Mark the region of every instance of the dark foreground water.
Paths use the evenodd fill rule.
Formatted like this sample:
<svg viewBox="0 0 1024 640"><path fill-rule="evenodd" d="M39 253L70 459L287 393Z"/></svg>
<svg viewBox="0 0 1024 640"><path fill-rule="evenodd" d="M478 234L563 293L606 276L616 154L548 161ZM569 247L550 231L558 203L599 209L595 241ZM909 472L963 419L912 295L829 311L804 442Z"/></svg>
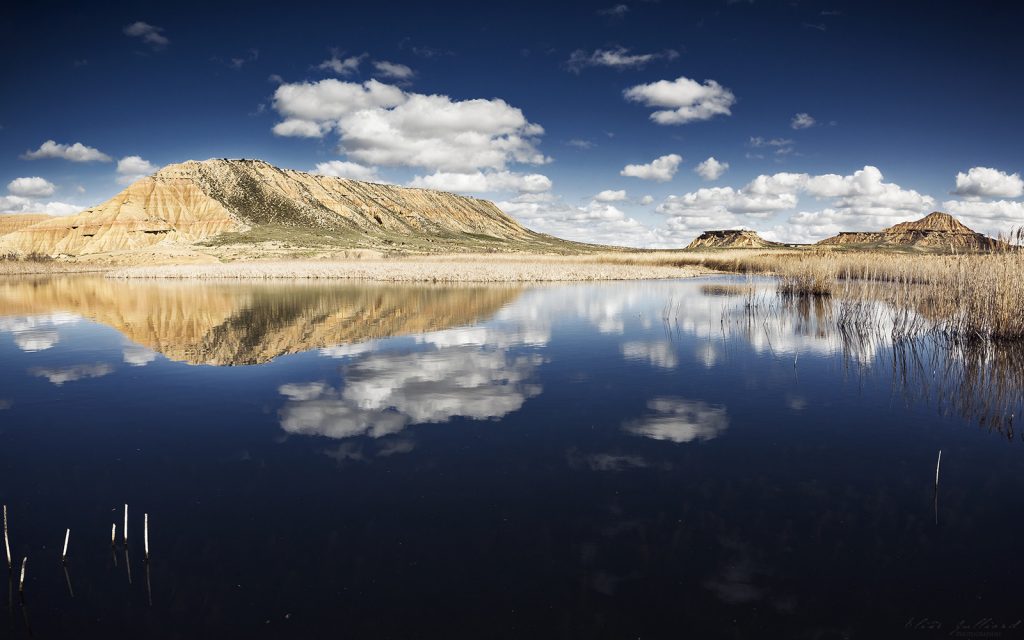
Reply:
<svg viewBox="0 0 1024 640"><path fill-rule="evenodd" d="M752 317L744 311L746 282L724 278L517 288L290 285L146 284L70 279L0 281L0 499L9 506L10 547L16 563L29 556L23 597L17 594L18 565L6 588L0 636L51 638L756 638L1023 637L1024 453L1010 415L1022 389L1005 354L897 348L884 338L837 333L830 304L774 306ZM149 513L151 562L143 559L143 513ZM121 546L123 504L129 504L129 544ZM59 561L66 528L71 529L66 568ZM941 478L935 491L936 462L941 449Z"/></svg>

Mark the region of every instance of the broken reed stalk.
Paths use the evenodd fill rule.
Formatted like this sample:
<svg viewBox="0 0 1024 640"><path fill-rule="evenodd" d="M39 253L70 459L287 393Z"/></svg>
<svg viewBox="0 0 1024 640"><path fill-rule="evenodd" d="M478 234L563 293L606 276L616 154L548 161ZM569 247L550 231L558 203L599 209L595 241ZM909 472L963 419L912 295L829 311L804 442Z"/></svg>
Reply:
<svg viewBox="0 0 1024 640"><path fill-rule="evenodd" d="M7 510L7 506L3 504L3 529L6 558L9 571L13 568L8 535Z"/></svg>
<svg viewBox="0 0 1024 640"><path fill-rule="evenodd" d="M149 557L148 530L148 513L144 513L144 558L148 563Z"/></svg>
<svg viewBox="0 0 1024 640"><path fill-rule="evenodd" d="M128 506L125 502L124 509L124 522L122 534L123 539L123 543L127 546L128 542Z"/></svg>
<svg viewBox="0 0 1024 640"><path fill-rule="evenodd" d="M941 450L939 450L938 457L936 466L935 481L935 487L937 491L939 483L939 479L941 459Z"/></svg>
<svg viewBox="0 0 1024 640"><path fill-rule="evenodd" d="M24 584L26 572L27 556L22 559L23 560L21 568L19 583L19 593L24 593Z"/></svg>
<svg viewBox="0 0 1024 640"><path fill-rule="evenodd" d="M66 562L67 551L69 542L70 532L69 527L66 531L66 533L63 548L61 559L62 563Z"/></svg>

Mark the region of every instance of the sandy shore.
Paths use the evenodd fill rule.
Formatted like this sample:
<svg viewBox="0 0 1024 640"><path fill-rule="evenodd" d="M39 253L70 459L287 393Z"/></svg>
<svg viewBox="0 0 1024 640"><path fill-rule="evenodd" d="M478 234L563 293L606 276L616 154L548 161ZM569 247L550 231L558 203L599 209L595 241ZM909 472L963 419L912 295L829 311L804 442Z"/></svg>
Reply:
<svg viewBox="0 0 1024 640"><path fill-rule="evenodd" d="M710 272L704 268L693 266L680 267L651 264L597 261L589 257L531 256L454 256L445 258L435 257L406 258L383 260L240 262L231 263L126 267L110 270L105 276L109 278L136 279L341 279L395 282L535 282L663 279L695 276Z"/></svg>

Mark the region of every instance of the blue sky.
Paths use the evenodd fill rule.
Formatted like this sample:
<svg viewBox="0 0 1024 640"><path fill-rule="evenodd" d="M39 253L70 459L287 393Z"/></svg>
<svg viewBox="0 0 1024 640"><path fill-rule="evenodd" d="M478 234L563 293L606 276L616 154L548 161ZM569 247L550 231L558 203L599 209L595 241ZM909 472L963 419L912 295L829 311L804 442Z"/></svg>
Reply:
<svg viewBox="0 0 1024 640"><path fill-rule="evenodd" d="M0 104L0 211L70 212L108 199L133 179L172 162L213 157L257 157L283 167L455 190L491 199L532 228L578 239L641 246L679 246L706 228L747 227L779 240L812 241L841 230L875 229L937 209L948 210L979 230L996 233L1024 223L1020 110L1022 53L1017 41L1024 11L1011 2L709 2L625 2L564 5L500 2L285 5L279 3L126 3L103 7L41 3L19 6L0 27L5 99Z"/></svg>

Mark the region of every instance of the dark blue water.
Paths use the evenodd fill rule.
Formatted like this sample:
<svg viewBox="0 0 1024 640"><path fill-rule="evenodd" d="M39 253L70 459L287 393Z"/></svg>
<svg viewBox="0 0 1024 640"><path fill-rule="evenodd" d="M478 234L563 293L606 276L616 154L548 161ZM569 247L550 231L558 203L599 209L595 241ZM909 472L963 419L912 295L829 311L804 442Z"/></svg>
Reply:
<svg viewBox="0 0 1024 640"><path fill-rule="evenodd" d="M1019 551L1024 523L1024 451L1009 416L991 411L1020 400L1018 378L996 369L979 386L972 365L927 345L909 354L879 336L852 340L834 331L829 303L772 307L770 314L746 315L745 281L724 278L515 288L288 285L144 284L73 278L0 283L0 499L8 505L12 556L29 558L22 597L14 568L0 622L5 637L580 638L840 638L1019 637L1024 635ZM150 562L143 559L143 513L149 514ZM66 567L59 561L66 528L72 529ZM124 503L130 518L127 550L121 543ZM770 300L771 283L761 282L759 300ZM941 480L935 491L936 460L942 450ZM1006 363L990 353L976 364Z"/></svg>

